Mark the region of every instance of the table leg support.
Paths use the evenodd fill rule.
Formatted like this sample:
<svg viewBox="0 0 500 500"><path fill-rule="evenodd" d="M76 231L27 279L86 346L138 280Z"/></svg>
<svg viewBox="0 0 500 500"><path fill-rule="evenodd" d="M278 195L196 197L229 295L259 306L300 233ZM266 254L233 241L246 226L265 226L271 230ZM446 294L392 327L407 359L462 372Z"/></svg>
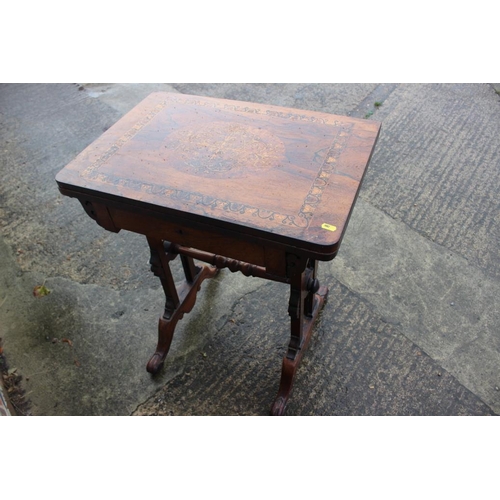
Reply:
<svg viewBox="0 0 500 500"><path fill-rule="evenodd" d="M320 286L316 276L317 264L313 261L309 261L304 271L300 273L293 273L291 280L291 290L289 306L289 314L291 318L291 338L286 355L283 359L281 379L278 393L271 410L271 415L284 415L287 403L291 393L295 376L304 352L309 344L314 324L328 294L328 287Z"/></svg>
<svg viewBox="0 0 500 500"><path fill-rule="evenodd" d="M175 258L177 254L165 250L169 248L169 243L148 238L151 254L150 262L153 273L160 278L165 294L166 299L164 313L159 319L158 330L158 341L156 350L147 365L147 371L153 374L159 372L169 351L176 325L183 316L192 310L196 301L196 297L202 283L205 279L214 277L218 272L217 268L204 265L195 267L193 260L189 257L181 256L186 279L179 288L176 287L168 263Z"/></svg>

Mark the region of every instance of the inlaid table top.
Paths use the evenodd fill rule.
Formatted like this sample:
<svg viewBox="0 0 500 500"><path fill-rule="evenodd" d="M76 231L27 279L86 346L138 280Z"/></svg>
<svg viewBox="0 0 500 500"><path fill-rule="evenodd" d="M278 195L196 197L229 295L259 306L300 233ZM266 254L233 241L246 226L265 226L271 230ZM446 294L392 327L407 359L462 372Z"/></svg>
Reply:
<svg viewBox="0 0 500 500"><path fill-rule="evenodd" d="M186 220L201 221L219 227L311 250L326 257L335 255L341 240L381 127L377 122L317 112L213 98L161 92L150 95L89 146L58 174L56 179L61 189L111 199L134 207L145 206L168 217L179 216Z"/></svg>

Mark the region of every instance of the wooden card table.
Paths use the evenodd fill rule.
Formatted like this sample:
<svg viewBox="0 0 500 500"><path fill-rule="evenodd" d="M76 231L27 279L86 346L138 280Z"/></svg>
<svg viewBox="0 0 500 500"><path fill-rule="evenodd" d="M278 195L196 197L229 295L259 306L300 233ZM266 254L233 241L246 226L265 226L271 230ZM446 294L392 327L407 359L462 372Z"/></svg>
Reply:
<svg viewBox="0 0 500 500"><path fill-rule="evenodd" d="M168 352L177 322L193 308L202 281L213 276L222 268L252 276L288 284L290 288L288 311L291 318L291 339L283 360L280 386L271 414L284 414L298 365L311 336L312 327L328 291L317 279L317 261L330 261L337 253L380 130L376 122L316 112L214 98L159 92L150 95L89 146L58 174L56 179L61 193L78 199L89 216L108 231L128 230L145 235L151 251L151 270L160 280L166 296L165 309L159 320L158 347L146 367L153 374L160 370ZM182 285L176 286L168 265L179 254L186 277Z"/></svg>

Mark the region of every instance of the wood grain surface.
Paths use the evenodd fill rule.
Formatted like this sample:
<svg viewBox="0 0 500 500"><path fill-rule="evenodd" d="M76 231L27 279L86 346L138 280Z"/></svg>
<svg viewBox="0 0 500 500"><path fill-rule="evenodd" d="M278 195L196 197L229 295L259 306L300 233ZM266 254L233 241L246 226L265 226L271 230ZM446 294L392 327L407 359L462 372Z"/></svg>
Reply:
<svg viewBox="0 0 500 500"><path fill-rule="evenodd" d="M269 240L285 241L297 247L333 255L337 249L345 229L380 130L380 123L317 112L205 97L159 92L150 95L89 146L58 174L56 179L63 194L75 195L81 193L110 201L134 212L134 207L151 209L166 219L180 218L200 222Z"/></svg>

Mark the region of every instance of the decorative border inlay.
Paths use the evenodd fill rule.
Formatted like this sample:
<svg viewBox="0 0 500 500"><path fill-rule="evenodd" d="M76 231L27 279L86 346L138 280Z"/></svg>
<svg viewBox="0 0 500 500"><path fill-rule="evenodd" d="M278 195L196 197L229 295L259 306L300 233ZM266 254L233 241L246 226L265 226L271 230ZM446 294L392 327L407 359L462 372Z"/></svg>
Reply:
<svg viewBox="0 0 500 500"><path fill-rule="evenodd" d="M264 115L298 121L305 121L313 123L329 124L338 127L342 125L338 120L330 121L321 117L304 114L300 114L298 109L297 112L285 112L274 109L263 109L256 103L256 107L236 104L230 102L222 103L215 101L198 100L174 95L169 98L169 100L182 104L187 104L231 111L241 112L260 115Z"/></svg>
<svg viewBox="0 0 500 500"><path fill-rule="evenodd" d="M111 157L126 143L132 138L148 123L162 110L167 106L168 99L157 105L143 118L138 122L127 132L116 141L114 142L112 146L88 167L79 175L83 177L94 178L90 176L103 164Z"/></svg>
<svg viewBox="0 0 500 500"><path fill-rule="evenodd" d="M314 181L309 191L299 212L305 218L309 220L312 218L314 211L320 203L323 192L328 183L328 179L335 170L338 158L345 148L347 139L350 135L352 124L348 127L342 127L338 132Z"/></svg>
<svg viewBox="0 0 500 500"><path fill-rule="evenodd" d="M278 222L284 225L307 228L315 210L319 205L330 176L335 171L338 158L344 150L353 125L335 121L329 124L339 129L312 184L297 215L283 214L244 204L205 195L201 193L184 191L149 182L143 182L130 179L124 179L111 175L98 172L99 168L127 142L131 139L163 109L172 101L180 103L201 106L207 106L234 111L268 115L295 120L303 120L311 122L328 123L323 118L295 113L287 113L275 110L262 110L258 108L229 104L218 105L218 102L204 101L170 96L169 98L156 105L150 112L123 135L103 154L80 174L83 177L118 187L126 187L149 194L164 196L173 200L179 200L215 211L233 212ZM204 210L205 215L211 215Z"/></svg>

